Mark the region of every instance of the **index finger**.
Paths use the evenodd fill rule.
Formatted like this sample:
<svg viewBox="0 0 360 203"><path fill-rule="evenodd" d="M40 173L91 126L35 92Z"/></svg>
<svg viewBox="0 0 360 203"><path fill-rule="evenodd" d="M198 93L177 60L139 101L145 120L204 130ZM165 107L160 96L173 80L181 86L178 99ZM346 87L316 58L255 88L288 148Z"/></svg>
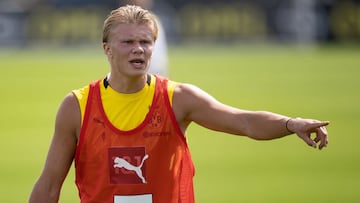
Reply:
<svg viewBox="0 0 360 203"><path fill-rule="evenodd" d="M310 126L313 130L315 128L320 128L328 125L331 123L328 121L318 121L316 122L315 122L311 124L310 125ZM326 129L325 130L326 132Z"/></svg>

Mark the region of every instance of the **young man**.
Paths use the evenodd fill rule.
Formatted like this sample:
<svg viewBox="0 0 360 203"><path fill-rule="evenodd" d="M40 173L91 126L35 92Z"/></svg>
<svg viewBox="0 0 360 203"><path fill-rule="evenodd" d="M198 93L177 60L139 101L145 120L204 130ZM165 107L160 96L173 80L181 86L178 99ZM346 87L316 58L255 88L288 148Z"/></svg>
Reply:
<svg viewBox="0 0 360 203"><path fill-rule="evenodd" d="M104 22L103 37L103 48L110 65L110 73L102 80L93 82L88 86L74 91L66 96L57 113L53 139L43 171L33 189L30 199L32 203L49 203L58 201L61 187L73 160L75 164L77 185L81 202L148 203L194 203L193 182L194 168L185 137L186 128L193 122L210 129L260 140L269 140L295 133L309 145L316 148L318 142L320 149L328 145L327 132L324 126L330 123L311 119L291 118L270 112L241 110L221 103L202 90L192 85L177 83L147 73L154 44L157 38L157 26L153 14L136 6L125 6L114 10ZM310 133L315 133L316 137L312 141Z"/></svg>

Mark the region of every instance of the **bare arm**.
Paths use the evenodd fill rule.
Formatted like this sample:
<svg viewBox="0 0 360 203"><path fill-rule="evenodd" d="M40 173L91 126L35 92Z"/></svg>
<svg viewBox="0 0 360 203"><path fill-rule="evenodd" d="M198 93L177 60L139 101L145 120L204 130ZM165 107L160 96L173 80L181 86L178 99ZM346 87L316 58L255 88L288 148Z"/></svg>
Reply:
<svg viewBox="0 0 360 203"><path fill-rule="evenodd" d="M50 148L47 157L45 165L41 174L34 186L29 201L31 203L49 203L58 202L61 187L65 178L66 177L72 162L76 148L77 140L77 136L80 127L81 117L77 101L73 93L66 96L61 105L56 116L55 129Z"/></svg>
<svg viewBox="0 0 360 203"><path fill-rule="evenodd" d="M173 103L173 108L179 124L184 131L192 121L200 125L210 129L232 134L246 136L258 140L268 140L282 137L293 133L294 132L310 146L316 147L316 143L320 141L319 149L320 149L327 145L327 133L324 127L330 122L323 122L315 120L298 118L289 120L289 117L274 113L265 111L248 111L232 107L219 102L211 96L202 90L194 86L185 84L182 84L175 88ZM313 140L310 139L310 133L316 133L316 138Z"/></svg>

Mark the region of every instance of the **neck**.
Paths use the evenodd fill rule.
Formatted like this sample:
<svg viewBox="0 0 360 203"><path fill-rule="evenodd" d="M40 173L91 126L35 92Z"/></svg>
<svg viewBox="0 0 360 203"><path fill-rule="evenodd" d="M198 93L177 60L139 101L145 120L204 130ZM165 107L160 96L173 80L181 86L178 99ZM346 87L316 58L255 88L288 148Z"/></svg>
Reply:
<svg viewBox="0 0 360 203"><path fill-rule="evenodd" d="M112 88L113 89L118 92L121 93L129 94L138 92L143 89L146 84L147 80L147 79L146 75L130 77L122 76L121 75L109 74L107 77L107 81L108 83Z"/></svg>

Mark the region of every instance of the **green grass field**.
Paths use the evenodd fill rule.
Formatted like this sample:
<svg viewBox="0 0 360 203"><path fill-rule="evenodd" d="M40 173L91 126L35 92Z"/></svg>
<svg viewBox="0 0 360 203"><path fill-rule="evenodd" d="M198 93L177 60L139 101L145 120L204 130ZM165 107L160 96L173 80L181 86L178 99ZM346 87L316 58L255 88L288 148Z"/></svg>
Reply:
<svg viewBox="0 0 360 203"><path fill-rule="evenodd" d="M307 117L330 120L331 124L328 128L330 136L329 147L321 151L310 148L294 135L282 139L261 142L208 130L195 125L191 126L188 132L188 139L196 167L195 188L197 203L235 203L239 202L254 203L277 203L281 202L302 203L314 202L321 203L335 203L340 202L351 203L360 202L360 146L359 124L360 108L360 49L355 47L344 47L330 46L318 48L247 45L233 45L231 46L206 46L202 48L194 46L171 47L170 52L170 73L173 80L192 83L201 87L222 102L241 108L253 110L268 110L295 117ZM105 75L110 70L100 47L65 49L51 48L36 48L21 50L0 50L0 90L1 94L0 107L0 134L1 138L0 147L0 202L15 203L27 201L33 185L42 170L52 135L55 115L60 102L67 93ZM72 168L63 186L60 203L78 202L77 192L74 182L74 173Z"/></svg>

